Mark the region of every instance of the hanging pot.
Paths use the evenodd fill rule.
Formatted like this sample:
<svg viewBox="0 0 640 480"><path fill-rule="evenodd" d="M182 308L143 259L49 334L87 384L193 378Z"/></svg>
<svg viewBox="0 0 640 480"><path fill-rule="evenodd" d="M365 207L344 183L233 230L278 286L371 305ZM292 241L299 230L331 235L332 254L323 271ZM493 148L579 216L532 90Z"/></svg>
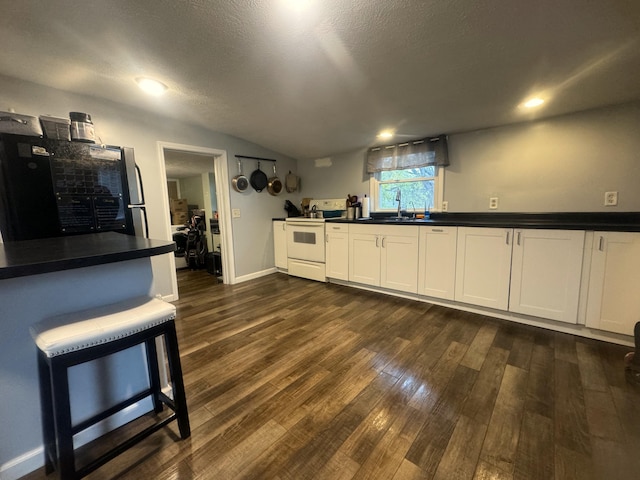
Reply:
<svg viewBox="0 0 640 480"><path fill-rule="evenodd" d="M289 174L285 176L285 186L286 190L289 194L294 192L298 189L299 185L299 178L294 174L290 171L289 170Z"/></svg>
<svg viewBox="0 0 640 480"><path fill-rule="evenodd" d="M274 161L273 168L274 176L268 179L268 184L267 189L269 194L273 196L277 196L282 192L283 186L281 180L277 177L276 170L276 166Z"/></svg>
<svg viewBox="0 0 640 480"><path fill-rule="evenodd" d="M243 192L249 187L249 182L246 176L242 174L242 169L241 162L242 161L238 160L238 168L239 174L235 176L232 180L232 187L238 192Z"/></svg>
<svg viewBox="0 0 640 480"><path fill-rule="evenodd" d="M258 165L257 169L253 171L250 177L250 184L257 192L261 192L266 186L267 188L268 180L266 174L260 170L260 163L258 160Z"/></svg>

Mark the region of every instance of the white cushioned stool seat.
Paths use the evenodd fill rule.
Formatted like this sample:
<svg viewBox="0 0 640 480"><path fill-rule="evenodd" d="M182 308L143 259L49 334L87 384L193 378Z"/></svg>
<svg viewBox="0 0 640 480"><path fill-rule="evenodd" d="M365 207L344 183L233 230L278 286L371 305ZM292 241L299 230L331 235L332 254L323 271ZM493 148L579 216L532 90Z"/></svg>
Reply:
<svg viewBox="0 0 640 480"><path fill-rule="evenodd" d="M137 333L175 318L176 312L175 306L156 298L144 297L138 297L122 302L57 316L46 319L30 327L31 334L37 345L49 358L74 351L105 343Z"/></svg>
<svg viewBox="0 0 640 480"><path fill-rule="evenodd" d="M37 346L38 372L46 474L56 471L62 480L76 480L82 478L176 419L182 440L191 436L175 323L176 307L157 298L138 297L111 304L51 317L31 326L30 330ZM114 354L135 346L143 346L150 386L76 424L72 422L68 368ZM147 398L151 399L156 421L82 466L76 465L74 436ZM172 394L171 398L164 392L159 367L164 359ZM156 342L163 340L165 354L159 359ZM159 415L165 406L169 407L171 415ZM106 384L99 387L104 389L110 386Z"/></svg>

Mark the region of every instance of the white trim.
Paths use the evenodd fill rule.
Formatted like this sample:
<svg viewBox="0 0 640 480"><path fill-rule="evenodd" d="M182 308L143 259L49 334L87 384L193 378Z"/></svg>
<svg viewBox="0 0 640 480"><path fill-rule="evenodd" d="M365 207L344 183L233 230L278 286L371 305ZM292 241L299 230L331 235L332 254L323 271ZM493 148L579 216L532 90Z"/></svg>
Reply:
<svg viewBox="0 0 640 480"><path fill-rule="evenodd" d="M214 157L214 172L216 184L216 196L218 208L221 234L221 247L223 251L222 257L223 283L228 284L236 284L232 228L229 184L230 186L227 154L226 150L215 149L211 148L159 141L157 142L161 169L160 173L162 178L167 179L164 153L165 149L208 155ZM177 276L175 270L175 258L171 256L172 280L172 290L174 299L178 298ZM164 213L166 218L169 218L168 191L166 181L161 185L163 197L167 199L165 207L167 209ZM170 222L166 222L166 228L170 230ZM167 231L168 238L172 238L171 232Z"/></svg>
<svg viewBox="0 0 640 480"><path fill-rule="evenodd" d="M262 271L256 272L238 277L235 278L236 283L240 283L259 278L275 273L280 271L275 267L273 267Z"/></svg>

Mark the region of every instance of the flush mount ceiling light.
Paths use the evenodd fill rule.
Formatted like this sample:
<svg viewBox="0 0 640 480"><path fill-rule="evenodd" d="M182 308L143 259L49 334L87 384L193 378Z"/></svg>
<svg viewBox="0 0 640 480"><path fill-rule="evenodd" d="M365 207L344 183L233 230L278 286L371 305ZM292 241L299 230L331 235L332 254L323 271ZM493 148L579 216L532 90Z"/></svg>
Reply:
<svg viewBox="0 0 640 480"><path fill-rule="evenodd" d="M545 101L544 99L538 97L534 97L524 102L521 106L525 108L534 108L539 106L543 104Z"/></svg>
<svg viewBox="0 0 640 480"><path fill-rule="evenodd" d="M395 133L391 130L383 130L385 131L381 131L376 137L382 140L385 140L393 138Z"/></svg>
<svg viewBox="0 0 640 480"><path fill-rule="evenodd" d="M165 93L169 89L166 85L156 80L145 77L136 77L136 82L141 89L146 93L151 94L149 95L159 96Z"/></svg>

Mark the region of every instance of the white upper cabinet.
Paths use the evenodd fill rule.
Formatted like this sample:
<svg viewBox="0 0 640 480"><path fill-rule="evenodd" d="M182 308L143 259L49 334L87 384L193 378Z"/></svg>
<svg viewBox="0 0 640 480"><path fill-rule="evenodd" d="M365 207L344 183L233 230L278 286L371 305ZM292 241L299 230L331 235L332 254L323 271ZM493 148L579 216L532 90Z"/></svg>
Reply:
<svg viewBox="0 0 640 480"><path fill-rule="evenodd" d="M326 277L342 280L348 280L349 266L349 224L335 224L325 223L326 259Z"/></svg>
<svg viewBox="0 0 640 480"><path fill-rule="evenodd" d="M457 227L420 227L419 244L418 283L418 294L449 300L454 300L457 235Z"/></svg>
<svg viewBox="0 0 640 480"><path fill-rule="evenodd" d="M640 233L630 232L595 232L591 260L586 316L586 326L594 328L627 335L633 335L635 322L640 321Z"/></svg>
<svg viewBox="0 0 640 480"><path fill-rule="evenodd" d="M508 308L512 242L513 230L503 228L459 227L457 238L456 273L455 286L455 300L461 302L497 309L504 310Z"/></svg>
<svg viewBox="0 0 640 480"><path fill-rule="evenodd" d="M287 269L287 265L288 261L287 256L287 248L286 225L286 221L273 221L274 243L275 267L283 269Z"/></svg>
<svg viewBox="0 0 640 480"><path fill-rule="evenodd" d="M575 324L577 320L583 255L585 235L585 231L568 230L517 229L514 232L509 303L509 311Z"/></svg>

